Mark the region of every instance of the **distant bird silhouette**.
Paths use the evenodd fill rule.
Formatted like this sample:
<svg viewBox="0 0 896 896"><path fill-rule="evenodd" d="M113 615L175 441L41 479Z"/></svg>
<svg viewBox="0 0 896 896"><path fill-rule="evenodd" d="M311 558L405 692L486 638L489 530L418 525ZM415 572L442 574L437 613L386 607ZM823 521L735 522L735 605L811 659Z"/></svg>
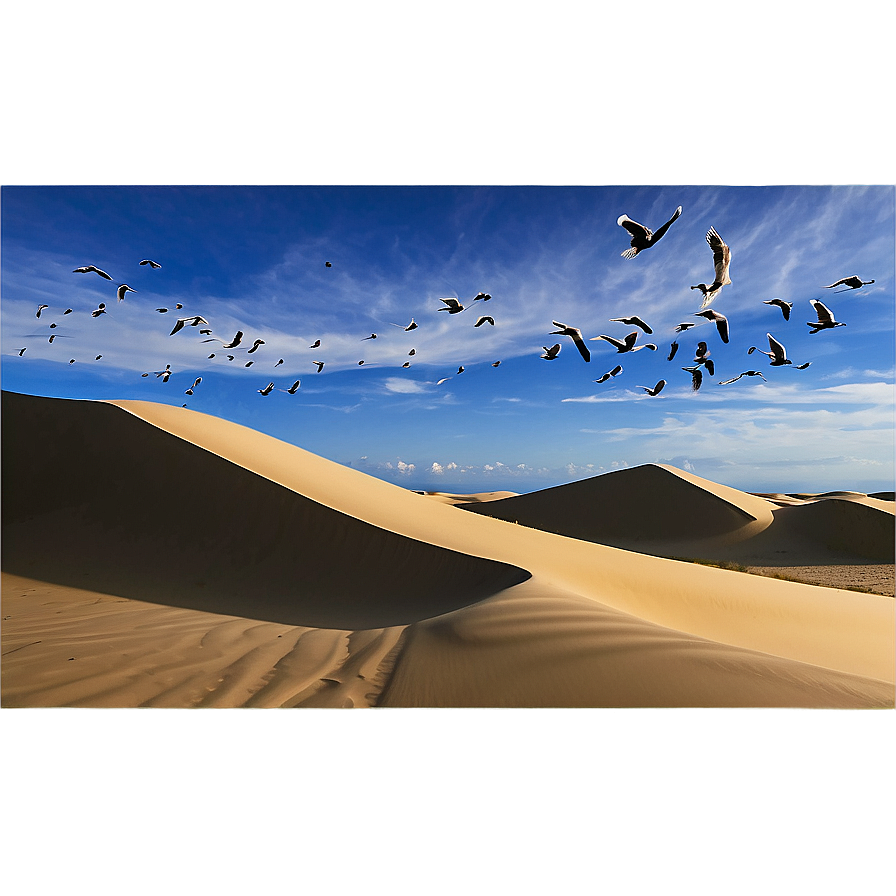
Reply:
<svg viewBox="0 0 896 896"><path fill-rule="evenodd" d="M228 354L227 357L228 361L232 361L235 360L235 356Z"/></svg>
<svg viewBox="0 0 896 896"><path fill-rule="evenodd" d="M416 353L416 349L414 348L412 348L408 353L409 356L414 356Z"/></svg>
<svg viewBox="0 0 896 896"><path fill-rule="evenodd" d="M91 316L95 318L102 314L106 313L106 307L105 303L99 303L98 308L92 312L91 311Z"/></svg>
<svg viewBox="0 0 896 896"><path fill-rule="evenodd" d="M670 219L654 232L645 226L633 220L625 214L621 215L617 220L617 224L627 230L631 235L631 248L620 254L625 258L629 259L634 257L640 252L656 244L663 236L671 225L680 215L683 207L679 206L675 211Z"/></svg>
<svg viewBox="0 0 896 896"><path fill-rule="evenodd" d="M699 366L693 366L689 367L684 367L681 369L692 374L692 391L698 391L702 385L703 375Z"/></svg>
<svg viewBox="0 0 896 896"><path fill-rule="evenodd" d="M647 334L652 334L653 330L639 317L633 316L631 317L627 317L615 319L610 319L610 322L619 322L631 326L636 326L643 330Z"/></svg>
<svg viewBox="0 0 896 896"><path fill-rule="evenodd" d="M494 362L490 365L494 368L497 368L499 365L500 367L501 361L499 360Z"/></svg>
<svg viewBox="0 0 896 896"><path fill-rule="evenodd" d="M584 361L590 362L590 352L584 340L580 329L557 321L552 321L553 325L559 329L550 332L551 335L566 335L571 337L576 347Z"/></svg>
<svg viewBox="0 0 896 896"><path fill-rule="evenodd" d="M193 327L197 327L200 323L208 325L208 321L199 315L189 317L179 318L169 335L173 335L183 328L184 326L188 324ZM210 340L202 340L205 341L212 341Z"/></svg>
<svg viewBox="0 0 896 896"><path fill-rule="evenodd" d="M69 314L73 312L73 309L71 308L67 308L63 313L63 315Z"/></svg>
<svg viewBox="0 0 896 896"><path fill-rule="evenodd" d="M308 347L312 349L320 347L321 343L321 342L320 338Z"/></svg>
<svg viewBox="0 0 896 896"><path fill-rule="evenodd" d="M72 270L76 273L88 273L92 272L96 273L103 278L111 281L113 278L105 272L93 265L88 265Z"/></svg>
<svg viewBox="0 0 896 896"><path fill-rule="evenodd" d="M748 355L756 351L766 355L770 358L770 366L779 366L790 365L794 362L787 358L785 347L779 342L769 333L766 333L769 344L770 351L766 352L752 345L748 350ZM801 365L794 365L796 369L804 369L811 365L809 361Z"/></svg>
<svg viewBox="0 0 896 896"><path fill-rule="evenodd" d="M611 370L605 373L599 378L593 381L599 384L604 382L611 378L619 375L623 371L623 367L620 365L618 365Z"/></svg>
<svg viewBox="0 0 896 896"><path fill-rule="evenodd" d="M275 369L284 363L284 359L280 358L278 361L274 366Z"/></svg>
<svg viewBox="0 0 896 896"><path fill-rule="evenodd" d="M376 333L373 333L366 337L363 337L361 341L362 341L379 338L378 337Z"/></svg>
<svg viewBox="0 0 896 896"><path fill-rule="evenodd" d="M358 361L358 366L362 366L366 363L365 362L363 359Z"/></svg>
<svg viewBox="0 0 896 896"><path fill-rule="evenodd" d="M297 391L300 386L301 381L298 380L293 383L294 384L285 391L289 394L293 394Z"/></svg>
<svg viewBox="0 0 896 896"><path fill-rule="evenodd" d="M556 359L561 350L561 345L558 343L550 347L543 346L544 352L540 357L545 360L551 361Z"/></svg>
<svg viewBox="0 0 896 896"><path fill-rule="evenodd" d="M809 301L815 310L818 318L816 322L806 322L810 329L810 335L818 332L823 329L833 328L846 325L845 323L836 321L832 312L823 303L814 299Z"/></svg>
<svg viewBox="0 0 896 896"><path fill-rule="evenodd" d="M868 281L862 281L858 276L854 275L852 276L843 278L823 288L831 289L843 285L850 289L858 289L865 285L873 284L875 282L873 279Z"/></svg>
<svg viewBox="0 0 896 896"><path fill-rule="evenodd" d="M23 356L24 352L25 352L27 347L16 350L18 354L19 357Z"/></svg>
<svg viewBox="0 0 896 896"><path fill-rule="evenodd" d="M96 362L97 361L100 360L103 356L104 355L100 354L95 357Z"/></svg>
<svg viewBox="0 0 896 896"><path fill-rule="evenodd" d="M239 345L243 336L243 331L238 330L234 337L230 342L225 344L221 338L213 337L202 340L203 343L214 341L222 342L222 348L233 348Z"/></svg>
<svg viewBox="0 0 896 896"><path fill-rule="evenodd" d="M708 309L695 313L695 316L701 316L705 318L709 321L714 322L722 342L727 344L729 341L729 327L727 318L723 315L711 309Z"/></svg>
<svg viewBox="0 0 896 896"><path fill-rule="evenodd" d="M764 380L766 379L761 372L753 370L745 371L730 379L724 381L720 381L717 385L725 385L733 383L745 376L751 377L758 376Z"/></svg>
<svg viewBox="0 0 896 896"><path fill-rule="evenodd" d="M440 311L446 311L450 314L454 314L462 312L465 306L460 303L456 298L439 298L444 304L445 302L446 307L437 309Z"/></svg>
<svg viewBox="0 0 896 896"><path fill-rule="evenodd" d="M411 363L407 361L402 364L402 368L408 368L412 365L409 364Z"/></svg>
<svg viewBox="0 0 896 896"><path fill-rule="evenodd" d="M244 366L246 369L254 364L254 360L247 362Z"/></svg>
<svg viewBox="0 0 896 896"><path fill-rule="evenodd" d="M257 390L259 394L268 395L272 391L274 387L274 383L270 382L267 386L262 389Z"/></svg>
<svg viewBox="0 0 896 896"><path fill-rule="evenodd" d="M419 327L418 326L413 318L412 318L409 324L406 326L399 324L392 323L391 325L401 328L405 331L411 331Z"/></svg>
<svg viewBox="0 0 896 896"><path fill-rule="evenodd" d="M329 268L333 267L332 266L331 262L327 261L325 261L325 267Z"/></svg>
<svg viewBox="0 0 896 896"><path fill-rule="evenodd" d="M714 269L715 275L713 282L708 285L702 283L691 287L691 289L699 289L704 294L701 309L706 309L716 297L723 286L732 283L729 275L730 255L730 250L712 226L707 233L705 238L713 252Z"/></svg>
<svg viewBox="0 0 896 896"><path fill-rule="evenodd" d="M68 363L71 364L75 363L75 359L70 359Z"/></svg>
<svg viewBox="0 0 896 896"><path fill-rule="evenodd" d="M638 388L642 388L648 395L652 396L656 396L662 391L666 384L666 380L662 379L657 382L655 386L653 387L638 386Z"/></svg>
<svg viewBox="0 0 896 896"><path fill-rule="evenodd" d="M216 356L215 353L211 353L211 354L207 356L207 359L212 359Z"/></svg>
<svg viewBox="0 0 896 896"><path fill-rule="evenodd" d="M486 315L478 318L478 319L474 325L474 327L478 327L485 323L489 323L493 327L495 324L493 317Z"/></svg>
<svg viewBox="0 0 896 896"><path fill-rule="evenodd" d="M670 345L670 351L667 357L667 361L672 361L678 351L679 345L677 341L673 340Z"/></svg>
<svg viewBox="0 0 896 896"><path fill-rule="evenodd" d="M462 374L465 370L464 366L459 366L456 375L458 375Z"/></svg>
<svg viewBox="0 0 896 896"><path fill-rule="evenodd" d="M57 335L58 334L53 334L49 337L48 341L51 345L55 339Z"/></svg>
<svg viewBox="0 0 896 896"><path fill-rule="evenodd" d="M316 361L312 362L317 366L317 371L319 374L323 368L325 364L325 362L321 361Z"/></svg>
<svg viewBox="0 0 896 896"><path fill-rule="evenodd" d="M448 376L450 377L444 377L438 381L437 381L436 385L438 386L442 384L452 378L452 377Z"/></svg>
<svg viewBox="0 0 896 896"><path fill-rule="evenodd" d="M656 344L649 343L636 346L635 344L638 337L638 331L632 331L622 340L603 334L596 337L593 337L591 341L599 340L604 340L616 347L618 353L634 352L644 348L655 351L657 348Z"/></svg>
<svg viewBox="0 0 896 896"><path fill-rule="evenodd" d="M40 318L42 311L48 307L50 306L47 304L40 304L37 309L36 316L36 318Z"/></svg>
<svg viewBox="0 0 896 896"><path fill-rule="evenodd" d="M687 322L683 322L678 324L675 328L675 333L683 332L695 326L695 323Z"/></svg>
<svg viewBox="0 0 896 896"><path fill-rule="evenodd" d="M139 262L139 265L143 266L148 265L153 269L157 269L161 268L161 264L158 263L149 259L144 259Z"/></svg>
<svg viewBox="0 0 896 896"><path fill-rule="evenodd" d="M49 328L53 329L57 327L57 325L55 322L51 322L48 326L49 326Z"/></svg>
<svg viewBox="0 0 896 896"><path fill-rule="evenodd" d="M770 300L764 300L763 303L766 304L779 307L784 317L785 321L789 320L793 303L784 301L783 299L778 298L774 298Z"/></svg>
<svg viewBox="0 0 896 896"><path fill-rule="evenodd" d="M491 299L491 295L483 292L479 292L474 298L474 301L480 300L487 301Z"/></svg>
<svg viewBox="0 0 896 896"><path fill-rule="evenodd" d="M175 306L176 309L179 310L183 308L183 305L180 303L176 303Z"/></svg>
<svg viewBox="0 0 896 896"><path fill-rule="evenodd" d="M155 311L159 313L167 313L169 309L168 308L160 307L161 308L156 308Z"/></svg>
<svg viewBox="0 0 896 896"><path fill-rule="evenodd" d="M156 371L152 373L158 378L162 378L163 382L167 382L171 374L170 365L169 363L163 371ZM141 374L142 377L149 377L149 372Z"/></svg>
<svg viewBox="0 0 896 896"><path fill-rule="evenodd" d="M195 379L191 387L185 391L185 394L190 395L194 395L194 389L203 381L201 376Z"/></svg>
<svg viewBox="0 0 896 896"><path fill-rule="evenodd" d="M126 292L131 291L137 292L126 284L120 284L117 290L117 297L119 302L123 301L125 297Z"/></svg>
<svg viewBox="0 0 896 896"><path fill-rule="evenodd" d="M253 344L252 348L248 349L247 354L251 354L258 350L259 346L266 344L264 340L260 339L256 339Z"/></svg>

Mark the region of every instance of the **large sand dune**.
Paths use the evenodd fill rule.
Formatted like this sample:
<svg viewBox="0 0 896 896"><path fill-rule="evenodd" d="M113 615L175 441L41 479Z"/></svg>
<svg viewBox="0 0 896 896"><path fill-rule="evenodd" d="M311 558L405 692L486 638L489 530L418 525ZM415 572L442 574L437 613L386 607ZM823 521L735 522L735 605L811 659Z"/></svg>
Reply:
<svg viewBox="0 0 896 896"><path fill-rule="evenodd" d="M894 691L893 599L750 576L636 553L468 512L372 478L240 426L189 410L143 402L105 403L43 399L3 393L3 691L4 705L449 706L892 706ZM665 517L643 521L651 543L684 527L693 513L699 538L728 546L747 542L772 526L778 505L668 469L640 488L665 493ZM539 509L556 519L577 513L575 501L562 494ZM638 538L637 512L625 519L627 537Z"/></svg>

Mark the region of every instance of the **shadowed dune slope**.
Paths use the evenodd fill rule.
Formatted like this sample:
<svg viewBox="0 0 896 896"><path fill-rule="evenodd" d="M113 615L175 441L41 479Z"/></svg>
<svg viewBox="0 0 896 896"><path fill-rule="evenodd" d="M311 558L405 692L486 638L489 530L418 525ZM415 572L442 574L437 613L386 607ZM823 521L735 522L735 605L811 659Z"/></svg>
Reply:
<svg viewBox="0 0 896 896"><path fill-rule="evenodd" d="M406 624L474 602L528 578L529 573L515 566L446 549L392 532L332 509L152 425L109 403L40 398L2 393L3 442L2 463L2 568L15 575L158 603L298 625L345 629L358 629Z"/></svg>
<svg viewBox="0 0 896 896"><path fill-rule="evenodd" d="M765 499L711 482L665 465L646 464L531 493L496 501L458 505L463 509L571 537L630 550L662 552L670 545L707 539L723 542L741 540L771 524L774 505Z"/></svg>

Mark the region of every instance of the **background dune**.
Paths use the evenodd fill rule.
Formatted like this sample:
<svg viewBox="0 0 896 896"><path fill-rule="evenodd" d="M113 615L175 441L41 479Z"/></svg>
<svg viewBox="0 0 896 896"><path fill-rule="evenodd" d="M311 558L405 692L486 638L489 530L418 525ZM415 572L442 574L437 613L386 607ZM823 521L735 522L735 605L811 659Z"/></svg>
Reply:
<svg viewBox="0 0 896 896"><path fill-rule="evenodd" d="M768 579L639 554L470 513L386 483L237 425L181 408L139 402L103 403L3 395L3 700L5 705L510 706L889 706L893 704L893 600ZM644 523L657 540L665 527L680 528L692 512L701 536L719 522L735 542L742 530L770 528L776 504L658 467L639 491L662 502L665 514ZM553 520L576 511L575 489L537 497ZM637 533L637 516L630 515L628 534Z"/></svg>

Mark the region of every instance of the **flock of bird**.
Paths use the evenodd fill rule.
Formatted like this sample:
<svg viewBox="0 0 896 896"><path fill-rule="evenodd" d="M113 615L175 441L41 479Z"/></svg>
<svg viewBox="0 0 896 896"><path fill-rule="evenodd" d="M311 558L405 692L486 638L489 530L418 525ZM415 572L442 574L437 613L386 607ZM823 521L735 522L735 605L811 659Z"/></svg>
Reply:
<svg viewBox="0 0 896 896"><path fill-rule="evenodd" d="M714 326L722 343L728 345L730 338L728 318L711 306L730 283L731 249L711 226L704 237L712 252L713 276L711 282L692 285L702 296L701 306L693 315ZM609 319L613 323L635 328L622 337L601 333L586 340L580 328L555 320L549 334L569 337L584 362L591 363L591 353L586 342L601 340L614 347L618 354L632 354L644 349L654 352L660 350L655 342L637 342L642 334L653 335L653 328L638 315ZM239 351L253 356L266 342L256 338L248 349L243 346L244 331L238 329L232 337L223 338L214 334L208 320L200 314L178 317L169 334L172 338L187 328L197 328L203 343L219 343L220 347L206 356L211 361L223 350L228 363L237 360ZM623 213L616 221L630 236L630 248L620 253L624 259L632 259L642 252L655 247L682 213L680 205L668 220L654 232ZM693 392L701 388L705 375L715 376L715 367L707 341L701 340L695 345L693 361L680 369L689 374ZM752 345L746 354L757 352L767 355L771 368L791 365L798 370L805 370L811 362L793 364L783 344L767 332L769 351ZM807 322L811 334L846 325L835 319L834 313L817 298L809 301L817 320ZM456 296L438 299L443 305L436 310L454 316L472 307L480 307L493 298L487 293L479 291L466 305ZM849 275L822 288L840 292L857 289L875 282ZM675 326L666 361L672 362L680 347L677 336L700 324L693 321L684 321ZM762 302L779 309L785 322L790 320L793 304L778 297ZM111 275L92 264L75 268L73 274L95 274L106 281L115 282ZM543 348L540 358L546 361L558 360L562 347L561 341ZM730 385L744 377L766 379L759 370L746 370L717 384ZM623 373L622 365L618 364L592 382L603 384ZM172 373L169 363L163 370L143 372L142 377L154 376L166 384ZM661 378L654 386L637 386L650 396L658 396L668 383ZM128 293L138 291L126 283L116 283L117 303L123 302ZM472 327L496 326L495 316L480 313ZM406 332L412 332L419 327L413 316L408 324L390 324ZM90 315L95 318L108 313L105 302L100 302ZM142 259L138 265L157 270L163 265L150 259ZM276 390L294 395L300 387L302 380L296 380L290 387ZM271 382L256 391L263 396L270 395L277 387ZM437 380L437 387L465 371L461 364L455 373ZM202 379L200 375L184 393L193 396ZM35 312L38 319L51 306L41 303ZM324 360L312 360L318 373L325 367ZM358 340L362 342L381 338L374 332ZM318 339L308 346L309 350L320 349L322 340ZM62 333L49 333L48 340L51 345ZM161 314L169 313L169 307L159 307L154 310ZM256 361L248 358L243 366L249 369ZM406 357L413 358L417 353L412 347ZM406 359L401 367L409 368L412 362ZM175 303L174 311L183 309L182 303ZM66 308L61 314L70 315L74 309ZM50 331L58 328L54 320L49 325ZM23 356L27 348L20 348L16 354ZM281 357L272 367L285 364ZM490 366L499 367L502 361L496 360ZM326 260L325 267L332 268L332 263ZM363 367L365 359L356 362Z"/></svg>

